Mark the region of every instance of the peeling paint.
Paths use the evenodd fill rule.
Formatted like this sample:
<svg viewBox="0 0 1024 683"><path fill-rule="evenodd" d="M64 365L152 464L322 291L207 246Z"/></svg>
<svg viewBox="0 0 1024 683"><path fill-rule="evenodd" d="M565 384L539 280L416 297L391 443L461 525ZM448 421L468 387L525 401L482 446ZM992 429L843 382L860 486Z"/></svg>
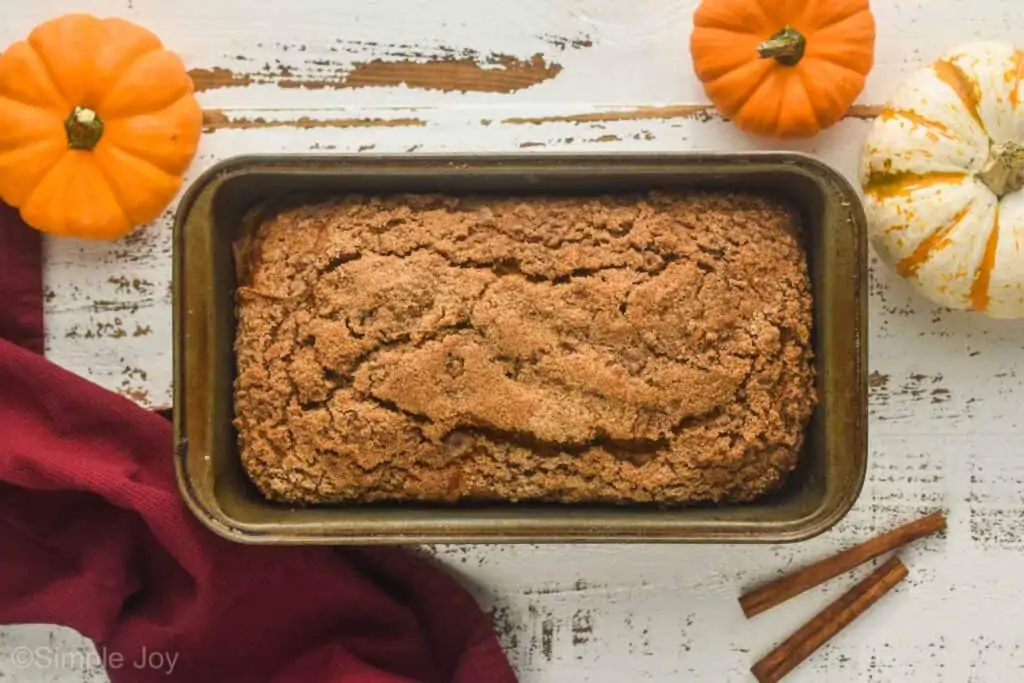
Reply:
<svg viewBox="0 0 1024 683"><path fill-rule="evenodd" d="M558 123L595 123L643 120L694 119L705 122L715 120L727 121L710 105L681 105L647 106L601 112L590 112L578 114L531 117L508 117L502 122L516 125ZM858 105L850 108L844 118L869 120L878 116L884 107L872 105Z"/></svg>
<svg viewBox="0 0 1024 683"><path fill-rule="evenodd" d="M197 93L219 88L244 87L251 85L255 82L254 77L249 74L239 74L222 67L213 67L209 68L192 68L188 73L193 82L194 88Z"/></svg>
<svg viewBox="0 0 1024 683"><path fill-rule="evenodd" d="M909 375L897 385L893 384L891 377L874 371L869 376L869 387L873 408L884 408L894 401L907 402L927 401L933 404L943 404L949 402L953 396L951 390L944 386L944 376L940 373L929 375L916 372ZM878 419L889 419L888 415L884 417Z"/></svg>
<svg viewBox="0 0 1024 683"><path fill-rule="evenodd" d="M571 623L572 643L575 646L583 645L589 642L594 632L592 615L589 611L580 609L576 611L573 615Z"/></svg>
<svg viewBox="0 0 1024 683"><path fill-rule="evenodd" d="M541 650L545 660L549 662L553 660L553 652L556 624L552 617L548 616L542 620L541 629Z"/></svg>
<svg viewBox="0 0 1024 683"><path fill-rule="evenodd" d="M878 117L886 107L883 105L852 105L843 118L849 118L865 120L870 120Z"/></svg>
<svg viewBox="0 0 1024 683"><path fill-rule="evenodd" d="M573 593L581 593L604 588L603 586L593 586L582 579L577 579L572 585L567 587L564 584L544 585L537 588L527 589L523 591L523 595L540 596L555 595Z"/></svg>
<svg viewBox="0 0 1024 683"><path fill-rule="evenodd" d="M90 307L95 313L119 312L123 312L131 315L137 313L141 304L153 304L153 298L147 298L140 300L125 300L127 301L97 299L93 301Z"/></svg>
<svg viewBox="0 0 1024 683"><path fill-rule="evenodd" d="M115 318L114 322L97 322L93 325L89 327L84 327L79 324L73 325L65 332L64 337L67 339L100 339L104 338L115 339L120 339L128 336L128 332L124 329L123 324L120 318Z"/></svg>
<svg viewBox="0 0 1024 683"><path fill-rule="evenodd" d="M509 651L516 651L519 646L519 633L520 627L518 621L514 619L509 605L505 604L496 604L490 611L490 618L492 625L504 648Z"/></svg>
<svg viewBox="0 0 1024 683"><path fill-rule="evenodd" d="M145 381L148 379L148 373L141 368L134 368L129 366L124 368L122 372L123 376L129 379L135 379Z"/></svg>
<svg viewBox="0 0 1024 683"><path fill-rule="evenodd" d="M564 138L558 138L552 139L546 142L534 141L527 141L519 144L519 148L532 148L573 144L577 139L573 137L568 137ZM622 138L613 134L605 134L595 138L581 138L577 141L581 143L598 143L621 142Z"/></svg>
<svg viewBox="0 0 1024 683"><path fill-rule="evenodd" d="M254 85L272 84L282 88L325 89L388 87L404 86L408 88L454 92L512 93L555 78L563 68L538 52L525 60L507 54L473 55L467 56L433 56L425 60L380 58L352 64L346 68L340 64L332 71L324 73L322 68L327 62L313 61L304 69L279 65L276 69L267 64L262 72L240 73L223 67L195 68L189 72L197 92Z"/></svg>
<svg viewBox="0 0 1024 683"><path fill-rule="evenodd" d="M116 286L116 292L120 294L136 293L141 294L151 294L155 285L149 280L137 277L129 278L125 276L112 276L107 279L108 283Z"/></svg>
<svg viewBox="0 0 1024 683"><path fill-rule="evenodd" d="M119 389L117 393L144 407L149 407L150 403L149 394L147 390L135 387L129 387L127 388Z"/></svg>
<svg viewBox="0 0 1024 683"><path fill-rule="evenodd" d="M302 129L325 128L355 128L427 126L426 122L421 119L408 117L391 119L377 118L340 118L316 119L304 116L294 119L266 119L262 117L230 117L221 110L203 110L204 131L208 133L226 129L298 128Z"/></svg>
<svg viewBox="0 0 1024 683"><path fill-rule="evenodd" d="M568 115L559 115L532 117L512 117L504 119L502 123L517 125L536 125L561 122L570 123L594 123L639 120L658 120L678 118L694 118L707 121L715 116L713 108L703 105L673 105L669 106L647 106L603 112L592 112Z"/></svg>
<svg viewBox="0 0 1024 683"><path fill-rule="evenodd" d="M593 46L593 40L589 35L585 35L575 38L571 38L548 34L539 37L543 40L564 51L568 48L577 49L589 48Z"/></svg>
<svg viewBox="0 0 1024 683"><path fill-rule="evenodd" d="M423 62L390 62L379 59L357 65L345 78L345 87L382 87L404 85L410 88L429 89L447 91L509 93L533 86L555 77L562 71L562 67L556 63L546 61L539 52L526 61L504 54L491 55L483 65L470 58L438 60Z"/></svg>

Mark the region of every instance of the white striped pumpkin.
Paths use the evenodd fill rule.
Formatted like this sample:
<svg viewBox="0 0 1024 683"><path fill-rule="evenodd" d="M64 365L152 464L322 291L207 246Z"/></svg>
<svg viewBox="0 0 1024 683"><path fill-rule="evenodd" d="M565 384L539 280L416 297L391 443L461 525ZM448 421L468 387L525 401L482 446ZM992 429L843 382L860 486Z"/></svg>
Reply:
<svg viewBox="0 0 1024 683"><path fill-rule="evenodd" d="M946 308L976 311L995 318L1024 318L1024 153L1024 52L1003 43L971 43L953 50L917 72L898 90L873 124L863 150L860 173L871 240L876 253L927 298Z"/></svg>

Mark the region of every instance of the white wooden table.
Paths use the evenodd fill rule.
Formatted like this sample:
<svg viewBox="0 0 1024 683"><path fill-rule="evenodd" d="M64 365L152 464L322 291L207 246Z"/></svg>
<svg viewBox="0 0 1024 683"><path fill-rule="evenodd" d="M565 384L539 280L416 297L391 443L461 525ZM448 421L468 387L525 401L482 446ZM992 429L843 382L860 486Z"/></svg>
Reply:
<svg viewBox="0 0 1024 683"><path fill-rule="evenodd" d="M854 511L830 533L803 545L781 547L605 546L594 545L438 547L432 549L493 609L500 635L523 682L538 682L751 681L748 668L760 655L850 584L842 579L747 623L735 600L745 586L939 507L950 512L947 536L927 540L906 553L911 578L791 676L794 683L864 681L983 683L1024 680L1024 447L1019 418L1024 400L1024 323L998 323L932 308L874 262L870 287L871 461L868 482ZM912 69L963 41L1019 38L1020 5L1017 0L874 0L879 29L876 67L852 116L812 141L788 145L749 139L699 106L707 103L690 67L688 41L693 0L178 0L39 0L4 4L0 47L26 34L38 22L69 10L124 16L154 29L192 68L209 126L190 177L231 154L270 152L665 151L788 148L816 153L854 179L860 147L874 113ZM171 395L171 211L153 225L116 244L90 244L51 240L46 243L47 357L146 406L167 406ZM34 683L107 680L93 660L63 657L71 666L18 667L9 655L28 643L87 653L91 646L67 631L37 626L0 629L0 680Z"/></svg>

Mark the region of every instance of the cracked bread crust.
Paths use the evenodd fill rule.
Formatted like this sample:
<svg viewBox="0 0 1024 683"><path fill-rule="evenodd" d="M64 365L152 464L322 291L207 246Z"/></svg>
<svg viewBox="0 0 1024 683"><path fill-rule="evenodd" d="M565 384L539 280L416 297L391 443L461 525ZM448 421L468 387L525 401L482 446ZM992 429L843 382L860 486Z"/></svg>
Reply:
<svg viewBox="0 0 1024 683"><path fill-rule="evenodd" d="M331 202L286 209L265 220L240 252L236 347L235 422L244 469L266 498L291 503L464 500L653 503L739 502L755 499L778 487L795 466L815 400L811 340L812 302L797 213L772 199L738 194L678 195L656 193L642 196L493 198L428 196L344 197Z"/></svg>

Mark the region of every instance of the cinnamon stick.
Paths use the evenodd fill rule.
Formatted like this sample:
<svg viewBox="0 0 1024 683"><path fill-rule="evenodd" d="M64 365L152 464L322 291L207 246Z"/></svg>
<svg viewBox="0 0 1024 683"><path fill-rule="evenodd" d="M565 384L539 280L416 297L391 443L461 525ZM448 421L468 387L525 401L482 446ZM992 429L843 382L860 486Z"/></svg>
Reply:
<svg viewBox="0 0 1024 683"><path fill-rule="evenodd" d="M862 614L907 576L907 568L898 557L894 556L808 622L753 666L751 671L759 683L776 683L805 660L819 648Z"/></svg>
<svg viewBox="0 0 1024 683"><path fill-rule="evenodd" d="M938 532L946 528L946 521L942 512L937 512L885 533L849 549L815 563L763 586L739 598L740 606L748 619L768 610L808 590L875 558L904 546L915 540Z"/></svg>

